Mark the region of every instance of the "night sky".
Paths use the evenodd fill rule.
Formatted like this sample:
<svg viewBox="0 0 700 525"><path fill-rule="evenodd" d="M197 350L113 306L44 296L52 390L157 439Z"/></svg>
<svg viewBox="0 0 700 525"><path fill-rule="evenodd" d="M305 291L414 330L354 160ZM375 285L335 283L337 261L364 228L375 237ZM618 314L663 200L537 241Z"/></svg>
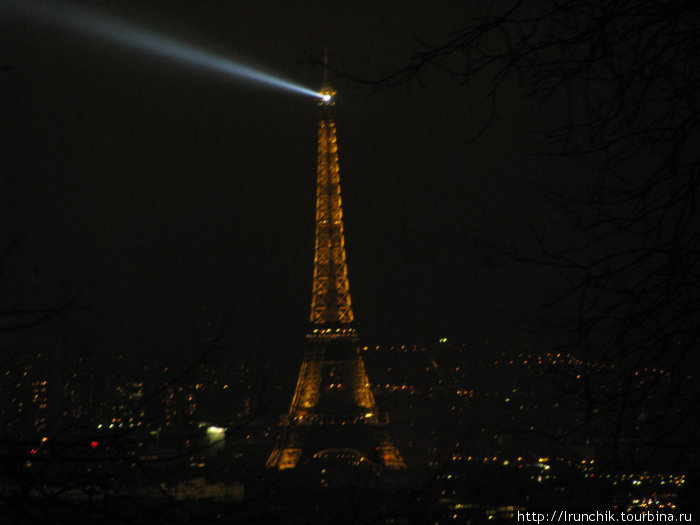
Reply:
<svg viewBox="0 0 700 525"><path fill-rule="evenodd" d="M222 353L299 361L308 320L312 274L317 120L314 99L240 81L4 12L0 14L0 102L2 110L2 240L22 239L6 262L2 284L7 308L50 306L79 293L65 313L42 328L43 334L69 351L86 350L98 356L122 355L182 363L197 357L199 337L223 332ZM529 230L564 229L562 217L538 185L567 184L584 169L570 162L534 157L541 141L535 130L549 124L561 108L525 100L515 83L505 85L497 101L497 118L476 142L471 140L491 115L487 76L463 85L435 67L410 84L381 90L337 77L337 122L350 282L357 328L366 343L427 343L443 336L462 343L496 340L512 346L539 340L540 305L554 294L565 278L542 267L514 262L506 253L536 254ZM326 44L335 70L373 80L402 66L423 41L440 42L472 15L460 2L428 2L212 1L194 4L176 0L165 3L90 1L91 9L253 65L318 90L323 73L315 62Z"/></svg>

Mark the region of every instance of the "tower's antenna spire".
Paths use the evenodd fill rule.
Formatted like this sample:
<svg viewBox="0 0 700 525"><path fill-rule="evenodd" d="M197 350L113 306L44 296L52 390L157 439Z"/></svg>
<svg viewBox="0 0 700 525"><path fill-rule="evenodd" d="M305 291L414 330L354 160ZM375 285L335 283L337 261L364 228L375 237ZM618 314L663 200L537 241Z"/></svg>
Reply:
<svg viewBox="0 0 700 525"><path fill-rule="evenodd" d="M323 46L323 83L320 91L321 99L318 103L321 107L328 108L334 106L333 97L336 93L330 85L330 71L328 65L328 50L327 46Z"/></svg>
<svg viewBox="0 0 700 525"><path fill-rule="evenodd" d="M323 86L329 86L329 79L330 73L329 75L328 60L328 46L324 44L323 51Z"/></svg>

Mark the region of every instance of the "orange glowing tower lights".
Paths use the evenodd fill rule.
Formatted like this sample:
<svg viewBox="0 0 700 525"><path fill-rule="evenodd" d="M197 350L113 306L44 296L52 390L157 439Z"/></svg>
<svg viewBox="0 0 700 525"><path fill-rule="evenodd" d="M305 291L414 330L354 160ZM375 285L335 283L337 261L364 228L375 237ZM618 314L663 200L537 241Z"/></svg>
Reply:
<svg viewBox="0 0 700 525"><path fill-rule="evenodd" d="M378 411L360 351L358 334L353 326L354 315L351 302L344 236L337 137L333 113L336 93L325 76L320 92L319 111L314 270L310 315L310 329L294 395L288 412L280 417L281 435L267 462L267 467L281 470L295 467L301 462L332 457L349 459L352 464L365 462L391 469L406 468L403 459L386 431L389 415Z"/></svg>

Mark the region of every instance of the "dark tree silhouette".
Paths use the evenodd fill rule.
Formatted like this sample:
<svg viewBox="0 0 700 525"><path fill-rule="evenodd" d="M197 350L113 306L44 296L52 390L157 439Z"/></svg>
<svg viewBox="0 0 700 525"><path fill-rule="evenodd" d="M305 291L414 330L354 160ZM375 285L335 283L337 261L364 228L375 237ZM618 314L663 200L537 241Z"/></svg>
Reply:
<svg viewBox="0 0 700 525"><path fill-rule="evenodd" d="M561 111L561 122L543 132L543 154L559 157L577 157L594 167L595 176L585 182L586 192L560 194L579 233L580 242L552 242L546 235L537 235L542 251L537 261L577 274L577 284L548 305L550 313L567 314L564 326L572 334L571 350L589 364L578 378L562 376L556 381L567 395L577 394L572 428L591 438L612 459L670 465L697 466L700 440L700 389L698 382L700 323L700 235L698 212L699 157L698 140L698 95L700 91L700 5L691 1L617 0L521 1L507 3L491 2L487 12L443 41L414 54L407 65L372 83L379 86L399 85L418 78L430 67L444 68L466 84L477 75L490 76L493 116L498 110L498 91L507 81L516 80L527 95Z"/></svg>

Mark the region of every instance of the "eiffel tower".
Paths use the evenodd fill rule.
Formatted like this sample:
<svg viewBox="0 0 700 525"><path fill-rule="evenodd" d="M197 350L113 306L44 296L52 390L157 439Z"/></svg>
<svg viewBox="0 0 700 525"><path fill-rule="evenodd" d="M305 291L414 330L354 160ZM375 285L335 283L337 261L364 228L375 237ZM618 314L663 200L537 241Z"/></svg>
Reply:
<svg viewBox="0 0 700 525"><path fill-rule="evenodd" d="M289 469L314 458L341 457L356 463L366 461L378 466L394 470L405 468L405 464L398 450L392 442L386 429L389 419L388 413L378 411L360 351L358 334L353 326L354 319L349 288L343 227L336 129L333 114L335 92L328 82L326 73L320 93L323 97L318 104L319 115L314 272L310 316L310 328L294 395L288 412L280 417L281 435L266 464L267 468Z"/></svg>

